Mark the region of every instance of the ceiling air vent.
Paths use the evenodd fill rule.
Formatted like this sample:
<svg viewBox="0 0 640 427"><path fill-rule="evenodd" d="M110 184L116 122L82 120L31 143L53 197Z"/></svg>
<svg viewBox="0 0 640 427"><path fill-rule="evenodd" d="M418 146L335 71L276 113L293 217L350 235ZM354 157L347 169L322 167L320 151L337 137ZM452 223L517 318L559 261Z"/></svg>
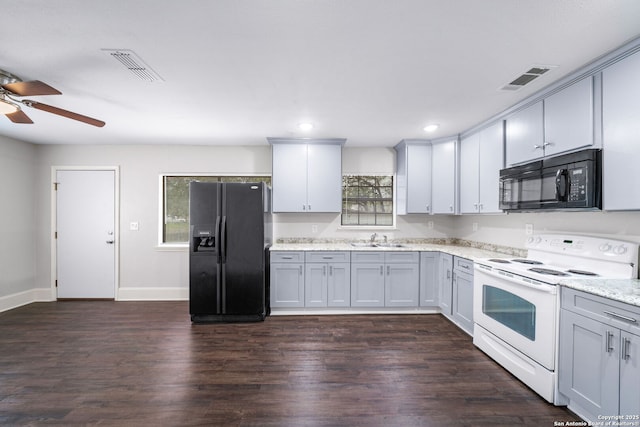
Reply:
<svg viewBox="0 0 640 427"><path fill-rule="evenodd" d="M516 78L508 84L500 88L500 90L513 91L517 91L537 78L547 73L551 69L556 67L554 66L532 66L529 70L525 72L521 75Z"/></svg>
<svg viewBox="0 0 640 427"><path fill-rule="evenodd" d="M162 77L158 74L150 67L134 52L128 49L101 49L106 53L118 61L137 77L142 80L149 82L163 81Z"/></svg>

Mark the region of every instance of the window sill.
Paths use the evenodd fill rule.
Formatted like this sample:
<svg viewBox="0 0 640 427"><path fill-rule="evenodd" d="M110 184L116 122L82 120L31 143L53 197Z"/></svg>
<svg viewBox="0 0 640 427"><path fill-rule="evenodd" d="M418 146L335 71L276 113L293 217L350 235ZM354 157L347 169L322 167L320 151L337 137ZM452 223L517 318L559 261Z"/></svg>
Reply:
<svg viewBox="0 0 640 427"><path fill-rule="evenodd" d="M188 243L176 243L174 244L160 244L156 246L156 250L162 252L184 252L188 251L189 246Z"/></svg>
<svg viewBox="0 0 640 427"><path fill-rule="evenodd" d="M372 225L370 226L362 225L357 226L339 226L337 230L360 231L390 231L397 230L397 227L395 225L389 226L376 226Z"/></svg>

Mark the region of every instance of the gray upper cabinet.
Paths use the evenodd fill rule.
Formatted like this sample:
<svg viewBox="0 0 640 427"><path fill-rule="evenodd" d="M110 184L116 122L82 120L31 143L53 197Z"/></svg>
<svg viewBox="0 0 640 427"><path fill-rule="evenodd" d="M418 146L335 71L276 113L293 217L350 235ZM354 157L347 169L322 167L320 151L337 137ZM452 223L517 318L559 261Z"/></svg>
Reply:
<svg viewBox="0 0 640 427"><path fill-rule="evenodd" d="M636 53L610 66L603 71L603 147L603 209L608 210L640 210L640 168L638 168L640 131L640 53Z"/></svg>
<svg viewBox="0 0 640 427"><path fill-rule="evenodd" d="M594 112L593 79L589 77L581 80L550 96L544 100L544 156L550 156L583 147L591 147L594 143Z"/></svg>
<svg viewBox="0 0 640 427"><path fill-rule="evenodd" d="M533 104L526 108L515 113L506 119L506 162L509 166L594 145L594 88L593 77L588 77L577 82L546 98Z"/></svg>
<svg viewBox="0 0 640 427"><path fill-rule="evenodd" d="M394 147L396 151L397 168L396 175L396 205L397 213L401 215L415 213L431 213L431 174L432 148L429 142L422 140L404 140Z"/></svg>
<svg viewBox="0 0 640 427"><path fill-rule="evenodd" d="M460 146L460 213L464 214L483 213L499 213L499 190L498 186L500 169L504 168L504 137L503 122L499 121L489 127L462 139Z"/></svg>
<svg viewBox="0 0 640 427"><path fill-rule="evenodd" d="M453 139L447 141L433 144L432 149L432 214L456 214L456 152L457 140Z"/></svg>
<svg viewBox="0 0 640 427"><path fill-rule="evenodd" d="M341 149L345 139L309 140L279 138L268 138L272 148L272 195L274 212L341 212L342 193Z"/></svg>

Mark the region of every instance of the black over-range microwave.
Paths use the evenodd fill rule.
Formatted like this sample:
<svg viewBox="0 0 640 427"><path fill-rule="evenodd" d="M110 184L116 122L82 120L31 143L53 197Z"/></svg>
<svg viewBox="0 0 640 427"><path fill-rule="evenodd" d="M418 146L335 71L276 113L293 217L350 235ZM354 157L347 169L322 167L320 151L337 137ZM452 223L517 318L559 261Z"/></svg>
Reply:
<svg viewBox="0 0 640 427"><path fill-rule="evenodd" d="M548 158L501 170L499 186L500 196L500 209L507 211L559 210L563 209L586 210L597 210L602 208L602 153L600 149L589 149L581 151Z"/></svg>

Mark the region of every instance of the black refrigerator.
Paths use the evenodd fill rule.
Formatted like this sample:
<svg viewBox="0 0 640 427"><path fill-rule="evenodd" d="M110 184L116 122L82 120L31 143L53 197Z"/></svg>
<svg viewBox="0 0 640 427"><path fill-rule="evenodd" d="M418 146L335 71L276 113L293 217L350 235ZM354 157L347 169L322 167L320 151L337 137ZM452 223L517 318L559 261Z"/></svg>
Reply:
<svg viewBox="0 0 640 427"><path fill-rule="evenodd" d="M189 264L189 279L190 313L192 322L221 322L262 321L269 313L269 284L268 263L269 249L272 239L272 227L270 203L270 188L264 183L209 183L192 181L189 188L190 235Z"/></svg>

